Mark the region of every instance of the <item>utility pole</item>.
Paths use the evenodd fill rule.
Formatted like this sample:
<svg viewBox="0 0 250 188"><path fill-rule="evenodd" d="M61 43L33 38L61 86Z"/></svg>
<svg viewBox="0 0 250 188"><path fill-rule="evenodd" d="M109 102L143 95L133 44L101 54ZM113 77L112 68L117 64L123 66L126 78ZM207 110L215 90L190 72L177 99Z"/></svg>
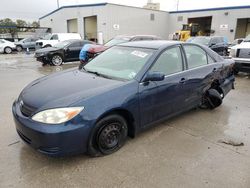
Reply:
<svg viewBox="0 0 250 188"><path fill-rule="evenodd" d="M179 0L177 0L177 12L179 9Z"/></svg>
<svg viewBox="0 0 250 188"><path fill-rule="evenodd" d="M57 0L57 8L59 8L59 0Z"/></svg>

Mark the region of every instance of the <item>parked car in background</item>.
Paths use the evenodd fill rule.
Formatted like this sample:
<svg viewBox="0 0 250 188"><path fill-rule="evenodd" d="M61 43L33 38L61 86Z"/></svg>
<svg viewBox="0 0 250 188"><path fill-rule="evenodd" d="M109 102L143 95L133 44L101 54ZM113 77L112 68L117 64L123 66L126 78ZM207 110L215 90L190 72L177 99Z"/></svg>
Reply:
<svg viewBox="0 0 250 188"><path fill-rule="evenodd" d="M75 39L79 39L79 40L81 39L81 35L77 33L51 33L53 34L49 34L44 37L44 38L37 41L36 42L36 49L44 48L49 47L51 47L59 42L65 41L66 40Z"/></svg>
<svg viewBox="0 0 250 188"><path fill-rule="evenodd" d="M16 48L16 47L14 43L4 39L0 39L0 53L4 53L9 54L13 52L13 50L17 49Z"/></svg>
<svg viewBox="0 0 250 188"><path fill-rule="evenodd" d="M82 47L86 44L92 44L93 42L86 40L73 39L71 40L67 40L56 44L52 47L43 48L43 49L36 50L35 55L35 57L36 59L44 64L49 64L58 66L65 62L79 61L79 54Z"/></svg>
<svg viewBox="0 0 250 188"><path fill-rule="evenodd" d="M199 37L195 37L189 42L194 43L204 45L208 47L217 53L222 56L226 56L228 53L228 43L226 38L225 37L217 36L208 36L210 37L204 36L197 36Z"/></svg>
<svg viewBox="0 0 250 188"><path fill-rule="evenodd" d="M17 42L15 42L16 48L17 51L20 52L24 49L35 49L36 45L36 41L40 38L30 37L29 38L25 38Z"/></svg>
<svg viewBox="0 0 250 188"><path fill-rule="evenodd" d="M122 43L134 41L155 40L160 40L160 38L154 35L120 35L115 37L103 45L95 45L88 50L88 58L92 59L92 58L101 53L107 49L115 45L121 44Z"/></svg>
<svg viewBox="0 0 250 188"><path fill-rule="evenodd" d="M45 154L57 156L66 154L87 153L94 156L107 155L115 152L123 146L128 136L134 137L138 133L155 124L166 119L200 106L213 109L221 105L224 97L234 87L233 60L224 59L209 48L195 44L167 41L140 41L121 44L110 48L92 60L81 69L73 69L47 76L34 81L25 88L13 105L12 110L18 134L28 145Z"/></svg>
<svg viewBox="0 0 250 188"><path fill-rule="evenodd" d="M230 54L231 47L232 47L239 44L244 41L244 38L238 38L240 39L235 39L233 42L229 44L228 49L228 54Z"/></svg>
<svg viewBox="0 0 250 188"><path fill-rule="evenodd" d="M232 47L231 48L230 53L230 57L232 57L235 62L235 74L237 74L239 72L245 72L250 73L250 35L248 35L241 43Z"/></svg>

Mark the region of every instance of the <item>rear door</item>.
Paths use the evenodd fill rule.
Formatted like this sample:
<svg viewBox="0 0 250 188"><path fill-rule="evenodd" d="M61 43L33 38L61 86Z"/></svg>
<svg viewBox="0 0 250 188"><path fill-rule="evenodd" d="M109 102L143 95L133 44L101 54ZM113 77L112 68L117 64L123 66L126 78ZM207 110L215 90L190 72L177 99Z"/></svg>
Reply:
<svg viewBox="0 0 250 188"><path fill-rule="evenodd" d="M187 95L185 101L186 105L188 105L190 109L191 108L201 104L202 100L202 97L204 93L218 77L218 75L223 68L223 64L215 62L215 60L203 49L199 46L190 44L183 44L184 51L186 56L186 61L188 70L185 73L184 77L187 78L186 83L185 81L186 89L186 93Z"/></svg>
<svg viewBox="0 0 250 188"><path fill-rule="evenodd" d="M182 51L180 46L176 46L169 49L166 49L159 57L151 68L150 68L149 72L161 72L165 74L165 80L161 81L141 83L139 87L139 92L141 116L141 123L143 127L147 126L156 121L180 112L185 109L185 102L184 104L186 94L185 93L185 79L183 75L184 65L183 60L183 56Z"/></svg>

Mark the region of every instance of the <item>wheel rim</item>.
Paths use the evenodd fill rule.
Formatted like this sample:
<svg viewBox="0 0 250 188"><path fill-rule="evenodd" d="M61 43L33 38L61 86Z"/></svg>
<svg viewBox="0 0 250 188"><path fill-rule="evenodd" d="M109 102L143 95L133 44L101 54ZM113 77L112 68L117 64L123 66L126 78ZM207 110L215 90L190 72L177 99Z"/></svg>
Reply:
<svg viewBox="0 0 250 188"><path fill-rule="evenodd" d="M113 122L105 126L101 131L98 137L98 144L101 151L106 153L106 152L115 150L115 149L119 147L122 133L122 128L121 124L117 122Z"/></svg>
<svg viewBox="0 0 250 188"><path fill-rule="evenodd" d="M53 56L52 61L53 64L57 66L62 64L62 58L60 56L56 55L57 56Z"/></svg>
<svg viewBox="0 0 250 188"><path fill-rule="evenodd" d="M5 52L9 54L9 52L10 54L12 50L11 49L11 48L7 48L6 47Z"/></svg>

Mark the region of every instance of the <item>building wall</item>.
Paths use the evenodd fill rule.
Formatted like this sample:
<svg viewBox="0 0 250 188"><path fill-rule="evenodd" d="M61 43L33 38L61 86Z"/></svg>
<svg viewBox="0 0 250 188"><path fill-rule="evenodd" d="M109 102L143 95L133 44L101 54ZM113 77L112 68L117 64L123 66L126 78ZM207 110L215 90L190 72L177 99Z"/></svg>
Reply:
<svg viewBox="0 0 250 188"><path fill-rule="evenodd" d="M215 31L214 35L226 36L229 40L229 41L233 41L235 37L236 33L237 19L240 18L250 18L250 9L235 9L231 10L226 10L206 11L196 12L176 13L170 13L169 18L169 34L171 34L177 31L182 29L182 24L186 24L188 22L188 18L212 16L212 20L211 29ZM220 29L221 24L222 25L228 25L228 29ZM183 16L183 20L182 21L178 21L178 16ZM228 15L225 15L226 12L228 12ZM234 30L231 33L230 30Z"/></svg>
<svg viewBox="0 0 250 188"><path fill-rule="evenodd" d="M102 27L104 35L106 39L110 39L117 35L128 34L128 35L145 34L152 35L156 35L164 39L168 39L168 14L167 12L151 10L135 8L131 7L118 6L110 4L108 4L105 9L105 15L99 19L99 25ZM154 20L151 20L151 14L155 15L154 16ZM119 25L119 29L115 29L114 26L116 26Z"/></svg>
<svg viewBox="0 0 250 188"><path fill-rule="evenodd" d="M118 35L126 34L130 35L143 34L156 35L164 39L168 39L168 19L169 13L162 11L158 11L145 9L132 7L115 5L111 4L106 4L108 5L102 6L83 7L73 8L65 8L58 11L44 18L40 19L40 25L43 27L47 27L52 28L52 32L67 32L67 20L72 19L77 19L78 24L78 34L79 32L83 38L84 35L84 17L97 16L97 32L103 32L103 37L105 42ZM154 20L151 20L151 14L154 14Z"/></svg>

